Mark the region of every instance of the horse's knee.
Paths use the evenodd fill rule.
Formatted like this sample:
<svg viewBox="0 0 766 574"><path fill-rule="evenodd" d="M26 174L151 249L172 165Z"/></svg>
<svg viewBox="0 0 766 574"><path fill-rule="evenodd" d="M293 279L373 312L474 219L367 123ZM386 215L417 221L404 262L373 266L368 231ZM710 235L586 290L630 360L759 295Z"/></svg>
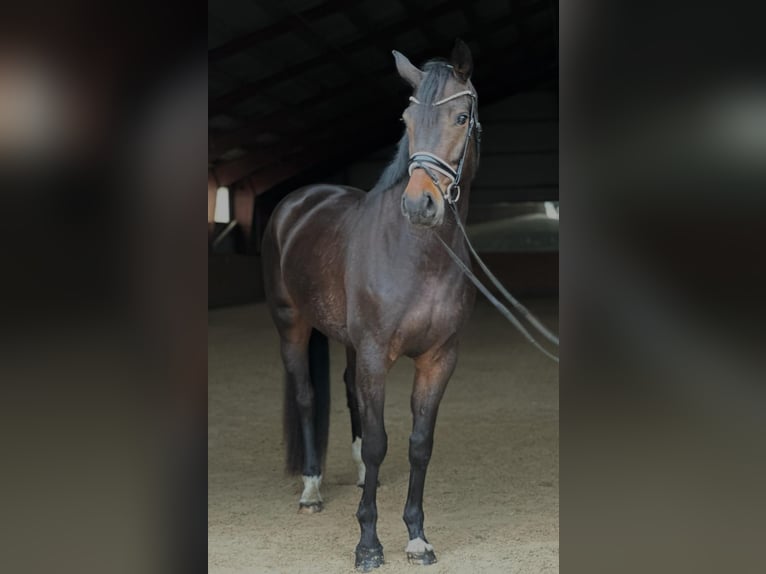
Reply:
<svg viewBox="0 0 766 574"><path fill-rule="evenodd" d="M367 431L362 442L362 459L366 466L379 466L382 462L387 452L387 435L385 431L379 432L371 432Z"/></svg>
<svg viewBox="0 0 766 574"><path fill-rule="evenodd" d="M410 437L409 458L411 466L424 467L428 465L431 456L433 443L432 436L426 434L422 432L413 432Z"/></svg>
<svg viewBox="0 0 766 574"><path fill-rule="evenodd" d="M296 389L296 403L300 409L309 411L313 408L314 394L313 388L309 385L299 385Z"/></svg>

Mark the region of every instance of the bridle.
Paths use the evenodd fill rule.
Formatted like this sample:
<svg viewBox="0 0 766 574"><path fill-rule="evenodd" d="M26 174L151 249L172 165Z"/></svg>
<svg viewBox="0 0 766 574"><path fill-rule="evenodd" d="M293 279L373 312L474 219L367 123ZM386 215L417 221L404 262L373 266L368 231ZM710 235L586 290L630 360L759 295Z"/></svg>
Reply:
<svg viewBox="0 0 766 574"><path fill-rule="evenodd" d="M460 183L470 141L475 129L478 154L481 141L481 125L477 120L475 111L477 96L472 90L464 90L432 103L431 106L436 107L457 98L464 96L469 96L471 101L469 119L469 124L460 158L456 170L451 165L433 153L417 151L410 155L408 163L408 173L410 177L415 169L423 169L428 175L442 195L445 201L450 204L455 204L460 198ZM442 189L434 170L449 178L450 182L446 191ZM412 96L408 99L415 104L424 105L416 98Z"/></svg>

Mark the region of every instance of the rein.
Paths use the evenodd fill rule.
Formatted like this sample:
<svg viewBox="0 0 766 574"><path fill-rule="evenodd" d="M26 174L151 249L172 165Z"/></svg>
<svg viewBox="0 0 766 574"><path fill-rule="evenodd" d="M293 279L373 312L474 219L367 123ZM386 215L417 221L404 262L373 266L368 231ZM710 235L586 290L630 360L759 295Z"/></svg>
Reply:
<svg viewBox="0 0 766 574"><path fill-rule="evenodd" d="M457 225L471 254L493 284L513 307L543 336L558 348L559 339L551 332L525 307L506 290L481 259L471 243L460 219L456 204L460 197L460 182L470 140L476 129L477 151L481 140L481 124L476 120L475 110L476 94L470 90L465 90L434 102L431 106L438 106L462 96L471 97L470 121L457 168L453 169L451 165L436 155L429 152L416 151L410 156L408 164L408 173L410 177L415 169L423 169L433 182L454 214ZM439 235L435 234L444 247L448 254L468 278L485 296L506 319L513 324L530 343L555 362L559 362L559 357L545 349L529 332L514 314L484 286L471 270ZM446 191L442 188L434 171L441 173L451 181ZM422 105L414 96L408 99L415 104Z"/></svg>
<svg viewBox="0 0 766 574"><path fill-rule="evenodd" d="M470 280L507 320L512 323L529 342L544 354L557 363L559 362L559 357L545 349L529 332L523 325L501 301L497 299L441 237L435 233L436 238L440 241L450 257ZM534 315L506 290L481 259L469 240L454 203L449 203L450 207L454 214L458 226L469 250L487 276L513 307L519 311L545 338L558 347L559 339L544 326Z"/></svg>

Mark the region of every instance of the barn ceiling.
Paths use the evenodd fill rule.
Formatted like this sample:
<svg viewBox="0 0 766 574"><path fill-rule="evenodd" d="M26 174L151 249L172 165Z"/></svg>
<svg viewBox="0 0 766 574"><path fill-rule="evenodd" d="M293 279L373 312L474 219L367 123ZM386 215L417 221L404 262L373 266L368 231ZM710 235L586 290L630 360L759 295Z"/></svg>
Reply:
<svg viewBox="0 0 766 574"><path fill-rule="evenodd" d="M408 88L396 73L390 50L397 49L419 65L431 57L448 57L456 37L464 39L473 50L475 70L473 80L484 106L520 91L557 83L557 1L546 0L208 0L209 117L209 167L220 185L230 185L247 180L258 194L308 171L330 173L340 166L396 141L402 132L399 117L408 97Z"/></svg>

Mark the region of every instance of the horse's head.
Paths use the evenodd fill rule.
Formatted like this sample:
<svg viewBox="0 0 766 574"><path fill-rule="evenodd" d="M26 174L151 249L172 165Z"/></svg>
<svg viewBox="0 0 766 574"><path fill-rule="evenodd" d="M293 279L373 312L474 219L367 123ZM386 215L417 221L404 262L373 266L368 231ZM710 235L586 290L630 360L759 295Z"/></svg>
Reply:
<svg viewBox="0 0 766 574"><path fill-rule="evenodd" d="M457 40L450 61L430 61L420 70L399 52L393 51L399 73L415 90L402 116L406 125L409 148L409 181L402 197L402 211L412 224L427 227L439 225L443 220L447 202L456 203L460 197L460 185L471 181L478 161L478 143L481 129L478 121L476 92L470 80L473 66L470 50L464 42Z"/></svg>

